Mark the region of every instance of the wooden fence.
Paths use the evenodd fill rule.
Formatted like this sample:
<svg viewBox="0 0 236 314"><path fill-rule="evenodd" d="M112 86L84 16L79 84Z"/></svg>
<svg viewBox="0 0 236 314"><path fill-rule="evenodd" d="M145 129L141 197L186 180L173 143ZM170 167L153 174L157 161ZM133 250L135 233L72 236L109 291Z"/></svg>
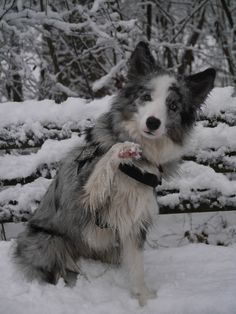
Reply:
<svg viewBox="0 0 236 314"><path fill-rule="evenodd" d="M223 104L211 112L208 106L201 112L194 136L184 157L179 176L160 186L157 191L161 214L212 211L236 210L236 204L236 109L236 102L229 94L228 96L229 105ZM83 128L79 123L68 123L66 116L64 122L39 120L31 122L27 121L27 110L24 121L13 120L12 123L0 124L0 223L26 221L37 207L58 167L60 160L70 148L76 145L81 145L82 141L81 136ZM90 122L90 117L84 117L83 125ZM235 108L231 103L234 102ZM8 109L11 110L11 104Z"/></svg>

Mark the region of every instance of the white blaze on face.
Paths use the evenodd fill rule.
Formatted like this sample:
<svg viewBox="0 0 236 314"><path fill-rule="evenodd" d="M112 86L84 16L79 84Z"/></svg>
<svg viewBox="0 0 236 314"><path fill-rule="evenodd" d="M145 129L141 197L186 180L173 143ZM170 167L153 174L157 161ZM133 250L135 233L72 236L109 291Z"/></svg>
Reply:
<svg viewBox="0 0 236 314"><path fill-rule="evenodd" d="M163 75L153 79L150 83L150 88L151 86L152 91L151 95L152 101L147 101L144 105L139 108L138 115L138 121L140 129L142 135L146 137L155 139L160 137L165 134L166 130L165 125L166 127L167 111L166 104L166 100L168 93L169 87L177 80L172 76L167 75ZM161 123L157 130L150 130L147 126L147 120L150 116L160 120Z"/></svg>

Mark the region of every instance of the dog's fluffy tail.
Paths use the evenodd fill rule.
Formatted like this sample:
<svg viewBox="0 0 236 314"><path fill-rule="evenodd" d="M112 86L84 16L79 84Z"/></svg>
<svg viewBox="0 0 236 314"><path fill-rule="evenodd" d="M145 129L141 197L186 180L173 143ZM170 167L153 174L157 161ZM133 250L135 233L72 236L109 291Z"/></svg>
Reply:
<svg viewBox="0 0 236 314"><path fill-rule="evenodd" d="M61 276L65 278L66 274L66 260L67 252L66 241L62 237L37 230L33 230L28 226L27 229L18 237L14 254L15 261L22 269L28 280L32 280L36 279L42 282L47 282L52 284L56 284L58 280Z"/></svg>

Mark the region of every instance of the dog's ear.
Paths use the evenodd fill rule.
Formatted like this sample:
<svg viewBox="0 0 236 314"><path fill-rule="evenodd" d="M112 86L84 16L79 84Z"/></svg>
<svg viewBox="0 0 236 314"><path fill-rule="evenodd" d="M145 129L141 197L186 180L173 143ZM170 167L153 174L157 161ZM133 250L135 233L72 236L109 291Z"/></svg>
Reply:
<svg viewBox="0 0 236 314"><path fill-rule="evenodd" d="M209 68L204 71L193 75L188 76L185 78L188 89L189 88L191 95L192 100L194 105L199 107L202 103L203 104L211 90L212 90L214 86L214 82L216 74L216 73L215 69L211 68Z"/></svg>
<svg viewBox="0 0 236 314"><path fill-rule="evenodd" d="M142 41L137 44L137 45L130 58L128 62L129 67L128 74L128 79L137 78L137 76L143 76L153 71L156 65L155 60L150 51L148 44Z"/></svg>

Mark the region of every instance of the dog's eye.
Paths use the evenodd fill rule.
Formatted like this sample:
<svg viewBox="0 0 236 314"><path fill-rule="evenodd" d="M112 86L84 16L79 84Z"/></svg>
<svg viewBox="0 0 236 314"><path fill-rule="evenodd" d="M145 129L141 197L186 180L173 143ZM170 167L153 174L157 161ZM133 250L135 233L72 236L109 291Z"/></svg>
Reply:
<svg viewBox="0 0 236 314"><path fill-rule="evenodd" d="M152 98L150 94L145 94L141 96L141 100L144 101L152 101Z"/></svg>
<svg viewBox="0 0 236 314"><path fill-rule="evenodd" d="M176 111L177 109L177 104L175 102L171 102L169 105L169 109L173 111Z"/></svg>

